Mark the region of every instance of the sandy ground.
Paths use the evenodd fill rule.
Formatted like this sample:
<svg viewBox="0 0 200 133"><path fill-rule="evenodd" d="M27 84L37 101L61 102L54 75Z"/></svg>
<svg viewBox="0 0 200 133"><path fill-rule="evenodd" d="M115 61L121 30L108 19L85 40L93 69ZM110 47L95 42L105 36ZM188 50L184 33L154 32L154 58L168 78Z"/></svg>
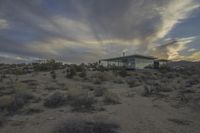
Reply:
<svg viewBox="0 0 200 133"><path fill-rule="evenodd" d="M43 109L43 112L33 114L29 115L25 114L16 114L13 116L8 116L4 126L0 127L0 133L51 133L55 127L64 121L71 120L68 118L79 117L85 119L95 120L102 119L108 121L112 121L118 123L120 127L119 132L122 133L199 133L200 129L200 116L199 111L194 110L186 106L175 106L177 102L172 98L175 92L163 92L169 97L161 97L155 96L145 97L141 95L143 91L143 87L139 86L131 88L126 84L117 84L106 80L103 84L97 85L87 81L83 81L75 79L67 79L62 77L62 71L57 71L57 81L64 84L58 86L57 84L53 83L51 78L46 72L37 74L32 76L34 74L23 75L18 77L18 81L29 80L27 79L37 80L38 85L32 91L37 94L44 99L54 91L44 90L44 87L51 86L56 86L58 89L64 86L67 87L89 85L96 87L97 86L103 86L107 88L114 93L118 94L120 98L120 104L110 105L106 105L102 104L102 107L106 109L104 111L86 112L83 113L79 112L72 112L71 107L67 105L53 109L45 108L41 102L35 104Z"/></svg>

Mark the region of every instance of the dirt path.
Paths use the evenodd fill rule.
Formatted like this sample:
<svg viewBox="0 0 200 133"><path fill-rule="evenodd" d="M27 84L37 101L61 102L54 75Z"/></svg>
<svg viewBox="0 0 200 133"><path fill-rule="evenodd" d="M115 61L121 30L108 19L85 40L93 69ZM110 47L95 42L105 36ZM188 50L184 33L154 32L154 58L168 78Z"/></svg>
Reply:
<svg viewBox="0 0 200 133"><path fill-rule="evenodd" d="M125 133L199 133L200 129L200 119L197 118L195 114L193 114L186 109L177 109L172 107L167 103L161 100L156 101L152 101L153 99L154 98L147 97L143 97L137 94L133 97L121 97L122 101L122 103L120 106L116 106L108 107L109 112L111 112L113 119L116 119L120 124L122 128L122 132ZM123 95L118 94L121 96Z"/></svg>

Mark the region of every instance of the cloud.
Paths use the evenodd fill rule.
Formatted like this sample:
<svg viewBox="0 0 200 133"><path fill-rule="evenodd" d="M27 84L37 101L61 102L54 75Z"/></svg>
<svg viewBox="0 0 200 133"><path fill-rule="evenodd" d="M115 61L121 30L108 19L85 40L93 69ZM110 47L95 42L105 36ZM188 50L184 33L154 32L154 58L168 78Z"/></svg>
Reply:
<svg viewBox="0 0 200 133"><path fill-rule="evenodd" d="M194 48L193 48L189 49L188 48L188 52L194 52L198 50Z"/></svg>
<svg viewBox="0 0 200 133"><path fill-rule="evenodd" d="M4 29L8 28L9 24L8 23L5 19L1 19L0 17L0 30L3 29Z"/></svg>
<svg viewBox="0 0 200 133"><path fill-rule="evenodd" d="M187 45L188 45L193 41L195 40L195 37L188 37L186 38L177 38L177 39L170 42L166 44L156 47L154 47L151 52L151 53L159 58L162 58L172 60L181 60L185 58L185 56L180 54L182 53L181 52L186 49L187 49Z"/></svg>
<svg viewBox="0 0 200 133"><path fill-rule="evenodd" d="M189 56L184 58L185 59L191 61L200 61L200 52L198 51L196 52L195 52Z"/></svg>
<svg viewBox="0 0 200 133"><path fill-rule="evenodd" d="M170 1L167 6L159 8L158 9L159 14L160 12L162 22L160 28L161 28L157 33L155 39L157 39L165 37L173 28L176 24L181 23L184 19L188 18L188 17L193 10L199 8L200 6L200 5L194 2L194 0L172 0L174 1Z"/></svg>
<svg viewBox="0 0 200 133"><path fill-rule="evenodd" d="M0 18L5 18L0 20L0 52L4 52L10 54L14 54L23 57L50 58L59 59L75 63L83 61L90 62L98 60L98 59L120 55L124 49L128 49L128 54L141 53L151 53L157 41L165 38L176 25L187 19L194 10L199 8L200 4L198 0L148 0L150 1L142 0L89 0L85 1L79 0L62 0L58 1L36 0L32 1L22 0L0 0ZM163 57L171 59L180 58L180 52L185 49L186 44L190 43L189 40L179 40L168 45L164 45L154 49L154 53L157 53ZM167 53L162 53L163 51Z"/></svg>

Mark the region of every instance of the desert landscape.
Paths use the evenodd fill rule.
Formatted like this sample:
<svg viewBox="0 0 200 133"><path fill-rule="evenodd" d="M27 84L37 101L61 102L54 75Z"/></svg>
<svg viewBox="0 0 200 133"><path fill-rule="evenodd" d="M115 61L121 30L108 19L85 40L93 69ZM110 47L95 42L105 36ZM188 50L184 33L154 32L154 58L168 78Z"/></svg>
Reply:
<svg viewBox="0 0 200 133"><path fill-rule="evenodd" d="M0 133L200 133L200 0L0 0Z"/></svg>
<svg viewBox="0 0 200 133"><path fill-rule="evenodd" d="M78 65L72 64L68 65L57 62L52 59L45 63L19 64L0 64L0 132L3 133L190 133L199 133L200 127L200 66L198 62L194 63L190 62L172 62L168 65L156 70L154 69L132 70L127 71L123 68L119 69L108 70L95 64L82 64ZM185 67L182 67L183 63Z"/></svg>

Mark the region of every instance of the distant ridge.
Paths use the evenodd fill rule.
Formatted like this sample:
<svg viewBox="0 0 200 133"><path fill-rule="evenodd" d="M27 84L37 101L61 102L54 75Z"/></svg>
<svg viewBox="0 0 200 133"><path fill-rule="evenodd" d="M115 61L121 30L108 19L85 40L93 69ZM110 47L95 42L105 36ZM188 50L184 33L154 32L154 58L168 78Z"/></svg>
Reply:
<svg viewBox="0 0 200 133"><path fill-rule="evenodd" d="M200 67L200 62L194 62L182 60L183 61L173 61L168 64L173 67L177 66L184 67Z"/></svg>

